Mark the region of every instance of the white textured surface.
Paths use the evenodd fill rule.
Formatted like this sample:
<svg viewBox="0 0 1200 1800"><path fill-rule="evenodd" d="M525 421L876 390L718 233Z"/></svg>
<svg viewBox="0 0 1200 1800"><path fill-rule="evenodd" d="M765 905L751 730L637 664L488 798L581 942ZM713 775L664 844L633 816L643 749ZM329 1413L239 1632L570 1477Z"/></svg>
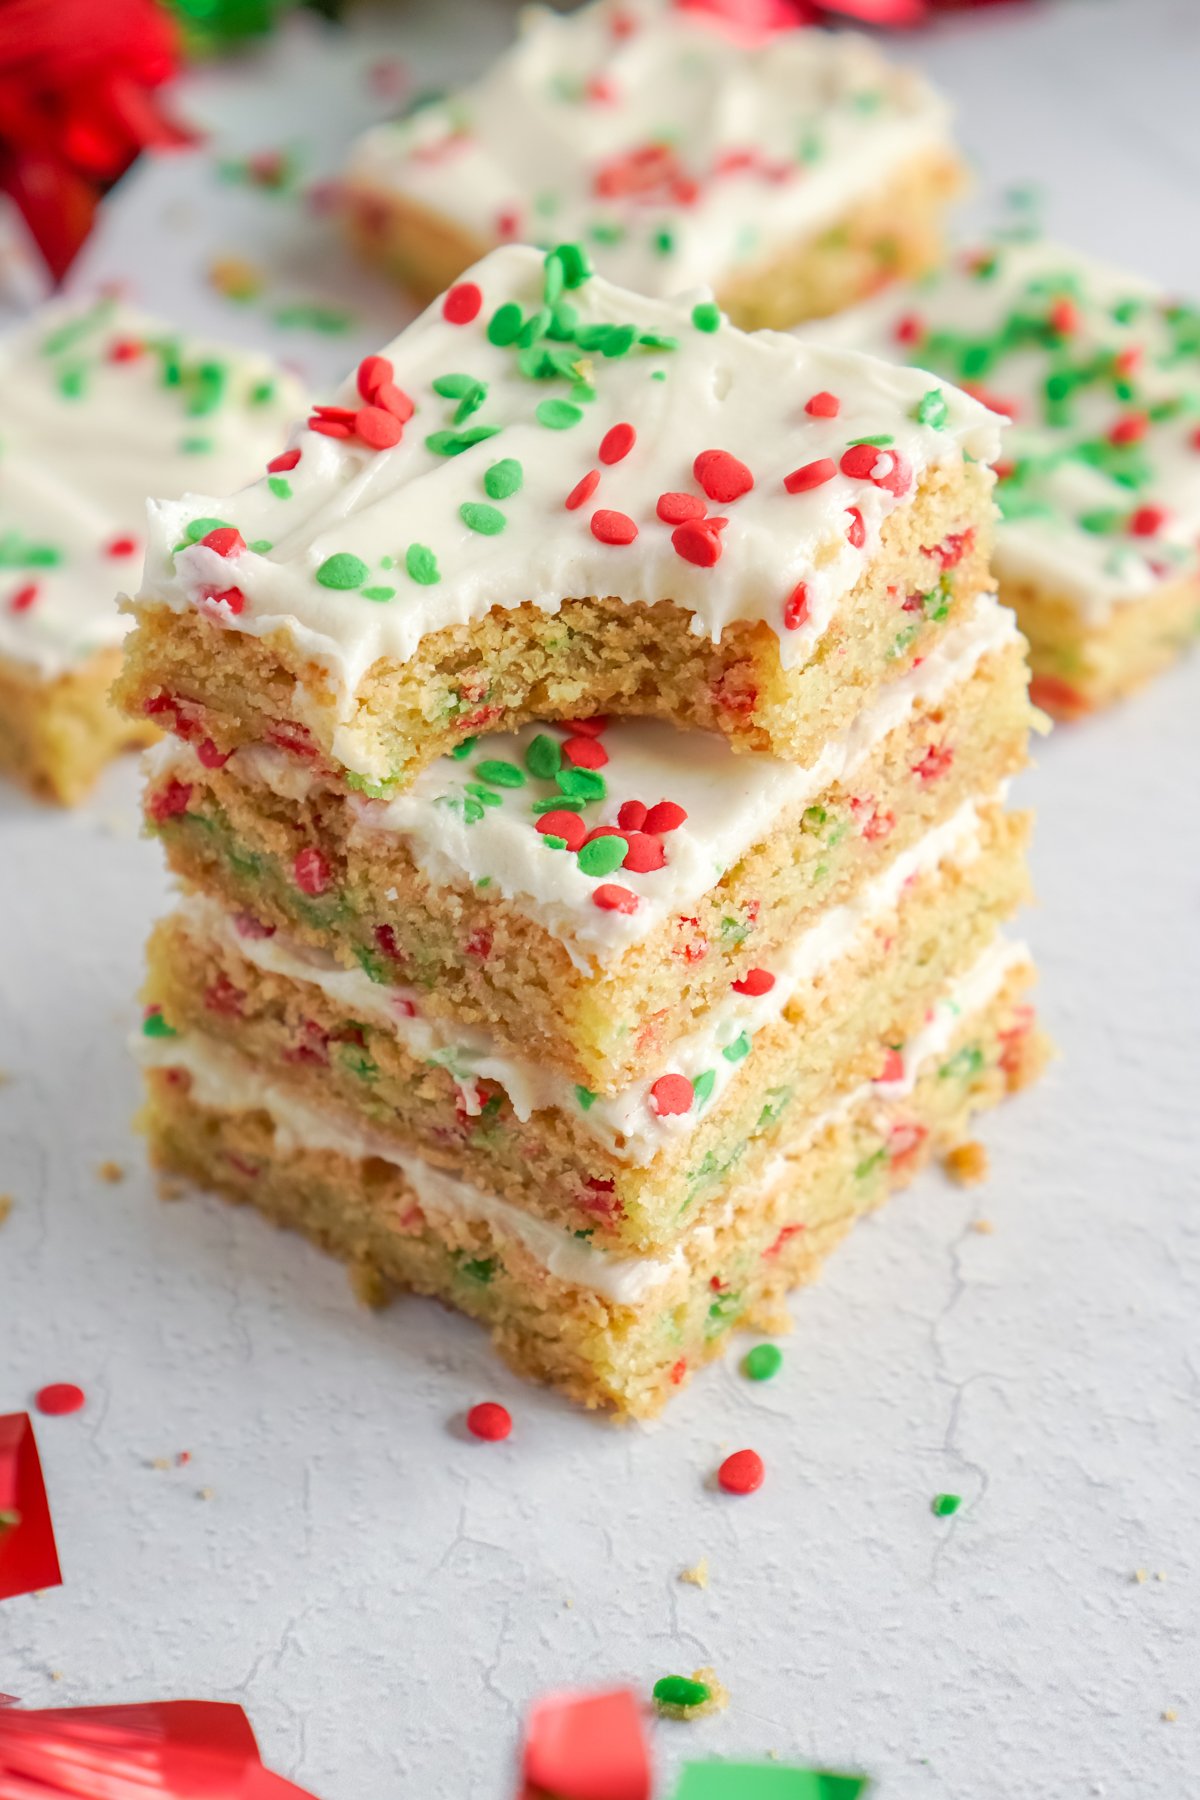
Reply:
<svg viewBox="0 0 1200 1800"><path fill-rule="evenodd" d="M18 1409L44 1380L80 1380L90 1398L83 1415L38 1423L67 1582L61 1590L0 1605L0 1687L38 1705L195 1694L243 1701L271 1761L328 1800L507 1800L519 1714L544 1687L715 1665L733 1695L724 1716L655 1733L664 1768L684 1753L777 1751L875 1771L883 1800L1178 1799L1196 1790L1200 1591L1200 1238L1195 1091L1200 1062L1199 664L1191 664L1109 719L1054 737L1023 787L1042 813L1035 863L1042 904L1025 927L1043 964L1042 1006L1065 1054L1043 1084L986 1126L994 1170L988 1187L965 1195L933 1176L852 1239L796 1311L780 1377L754 1388L729 1364L698 1381L653 1430L608 1431L506 1376L473 1329L420 1302L362 1314L335 1264L214 1201L160 1206L127 1129L137 1083L121 1049L147 923L166 893L154 851L135 838L133 769L115 771L87 811L67 819L0 794L0 1068L0 1185L17 1203L0 1236L0 1410ZM961 102L965 134L997 183L1049 171L1052 230L1198 290L1194 84L1200 20L1186 0L1034 10L1001 8L913 47ZM769 1477L758 1496L731 1502L705 1486L722 1453L746 1443L762 1451ZM488 1395L506 1401L518 1422L507 1446L464 1441L455 1417ZM89 272L119 269L148 232L133 189ZM304 339L306 360L332 377L358 342ZM197 298L186 323L239 322L250 341L257 315ZM139 299L172 304L166 268L148 266ZM498 6L467 42L478 59L503 30ZM934 1520L929 1496L947 1488L966 1497L954 1520ZM677 1569L707 1554L708 1592L677 1584ZM284 128L262 120L243 141L278 143ZM114 1187L94 1173L111 1156L130 1172ZM191 1465L156 1471L151 1460L185 1448ZM233 189L247 221L266 203Z"/></svg>

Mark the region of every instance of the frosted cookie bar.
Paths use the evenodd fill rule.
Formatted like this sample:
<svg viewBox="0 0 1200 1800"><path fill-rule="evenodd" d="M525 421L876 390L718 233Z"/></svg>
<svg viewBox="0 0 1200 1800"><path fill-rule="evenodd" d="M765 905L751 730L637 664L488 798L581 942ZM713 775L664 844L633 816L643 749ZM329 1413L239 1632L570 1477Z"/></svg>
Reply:
<svg viewBox="0 0 1200 1800"><path fill-rule="evenodd" d="M255 746L225 755L172 736L151 758L145 810L176 872L261 928L276 928L381 984L407 986L422 1015L484 1030L501 1045L544 1062L592 1093L607 1093L655 1072L665 1046L693 1030L732 987L761 982L794 939L972 797L990 793L1024 764L1030 719L1024 646L1009 614L982 595L924 662L882 688L810 766L732 755L724 738L631 719L524 727L518 734L488 734L424 770L411 787L391 801L344 795L276 746Z"/></svg>
<svg viewBox="0 0 1200 1800"><path fill-rule="evenodd" d="M829 736L848 727L872 689L925 657L987 587L997 422L981 404L922 375L850 353L811 351L787 336L734 330L711 302L648 301L595 278L580 247L566 244L544 257L521 247L497 250L378 356L365 359L335 405L320 407L259 482L232 498L162 502L152 508L151 544L119 694L130 717L165 724L222 755L248 744L272 744L346 788L381 798L404 788L424 766L483 730L510 731L531 720L634 713L722 733L736 749L814 761Z"/></svg>
<svg viewBox="0 0 1200 1800"><path fill-rule="evenodd" d="M513 239L550 246L567 238L583 243L604 276L640 292L665 297L704 284L739 325L781 327L846 307L894 277L916 275L940 262L943 211L964 182L961 162L950 141L947 107L917 73L890 65L863 36L807 30L735 27L709 10L657 0L599 0L562 17L540 7L523 9L519 39L481 80L463 90L422 104L399 122L376 127L355 146L343 183L349 227L359 248L427 300L492 247Z"/></svg>
<svg viewBox="0 0 1200 1800"><path fill-rule="evenodd" d="M684 1229L670 1250L648 1257L609 1250L406 1153L393 1138L290 1093L258 1064L199 1031L170 1035L157 1025L141 1041L148 1082L145 1122L153 1154L162 1164L301 1232L350 1263L359 1293L379 1302L398 1289L434 1295L486 1325L498 1352L521 1373L552 1384L580 1403L632 1416L652 1415L706 1362L723 1350L735 1326L776 1329L787 1290L814 1277L824 1257L859 1217L907 1182L929 1156L960 1143L974 1114L1034 1078L1047 1053L1025 996L1033 972L1022 948L996 939L967 971L932 1000L922 1029L898 1052L880 1080L860 1084L839 1094L753 1187Z"/></svg>
<svg viewBox="0 0 1200 1800"><path fill-rule="evenodd" d="M1105 706L1159 673L1194 639L1200 622L1200 309L1168 298L1146 282L1043 241L992 244L959 254L945 272L917 287L888 296L821 330L837 342L903 358L955 380L1011 420L997 472L1000 513L994 561L1003 598L1015 609L1030 643L1036 700L1065 719Z"/></svg>
<svg viewBox="0 0 1200 1800"><path fill-rule="evenodd" d="M111 298L92 303L53 305L0 341L0 768L43 797L71 803L84 795L106 761L124 746L150 740L152 720L122 718L107 702L128 621L117 611L117 590L138 585L146 541L145 504L148 493L178 495L192 485L230 489L257 474L304 403L297 384L264 357L193 339Z"/></svg>

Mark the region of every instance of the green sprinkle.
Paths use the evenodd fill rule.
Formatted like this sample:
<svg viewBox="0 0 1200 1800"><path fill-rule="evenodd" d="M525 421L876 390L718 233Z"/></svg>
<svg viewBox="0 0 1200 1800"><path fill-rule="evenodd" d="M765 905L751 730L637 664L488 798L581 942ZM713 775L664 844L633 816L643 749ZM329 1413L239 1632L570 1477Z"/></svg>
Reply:
<svg viewBox="0 0 1200 1800"><path fill-rule="evenodd" d="M914 415L918 423L930 426L935 429L943 429L950 413L943 391L939 387L926 392L917 404Z"/></svg>
<svg viewBox="0 0 1200 1800"><path fill-rule="evenodd" d="M542 845L556 851L567 849L567 840L551 833L541 833L541 839Z"/></svg>
<svg viewBox="0 0 1200 1800"><path fill-rule="evenodd" d="M577 854L577 863L582 873L594 877L602 877L613 873L622 866L627 850L627 845L623 836L607 835L594 839L583 845Z"/></svg>
<svg viewBox="0 0 1200 1800"><path fill-rule="evenodd" d="M578 813L583 810L584 801L580 799L568 798L560 794L551 795L532 801L531 810L535 816L553 810L564 810Z"/></svg>
<svg viewBox="0 0 1200 1800"><path fill-rule="evenodd" d="M783 1360L782 1353L776 1345L769 1343L764 1343L756 1346L748 1352L743 1362L743 1371L749 1379L759 1382L772 1379L779 1371Z"/></svg>
<svg viewBox="0 0 1200 1800"><path fill-rule="evenodd" d="M668 334L658 333L642 333L639 338L639 343L642 347L650 350L673 351L678 347L678 339Z"/></svg>
<svg viewBox="0 0 1200 1800"><path fill-rule="evenodd" d="M487 327L486 335L491 343L499 347L506 347L515 342L523 326L523 316L520 306L514 302L509 302L500 306L492 316Z"/></svg>
<svg viewBox="0 0 1200 1800"><path fill-rule="evenodd" d="M585 1112L589 1111L597 1097L593 1091L582 1085L576 1085L574 1091L577 1102L581 1110Z"/></svg>
<svg viewBox="0 0 1200 1800"><path fill-rule="evenodd" d="M544 259L543 301L545 305L552 308L560 297L565 286L565 275L562 260L557 251L552 251Z"/></svg>
<svg viewBox="0 0 1200 1800"><path fill-rule="evenodd" d="M580 422L583 417L581 408L567 401L555 398L541 401L535 409L535 415L539 423L547 428L555 430L564 430Z"/></svg>
<svg viewBox="0 0 1200 1800"><path fill-rule="evenodd" d="M719 329L721 318L720 312L715 302L707 301L695 304L691 315L693 327L702 332L714 333Z"/></svg>
<svg viewBox="0 0 1200 1800"><path fill-rule="evenodd" d="M469 1279L476 1281L486 1286L492 1279L500 1263L497 1258L468 1259L460 1265L461 1273Z"/></svg>
<svg viewBox="0 0 1200 1800"><path fill-rule="evenodd" d="M561 743L545 734L540 734L531 741L525 753L526 765L532 774L539 779L553 779L562 767Z"/></svg>
<svg viewBox="0 0 1200 1800"><path fill-rule="evenodd" d="M388 586L373 586L361 589L361 597L374 602L386 602L395 596L395 588Z"/></svg>
<svg viewBox="0 0 1200 1800"><path fill-rule="evenodd" d="M277 499L286 500L292 497L293 491L289 482L283 476L271 476L268 480L268 488Z"/></svg>
<svg viewBox="0 0 1200 1800"><path fill-rule="evenodd" d="M478 385L475 378L469 374L451 373L434 379L432 383L433 390L442 397L458 399L468 394Z"/></svg>
<svg viewBox="0 0 1200 1800"><path fill-rule="evenodd" d="M260 382L252 389L249 397L251 404L262 405L270 402L276 397L276 383L272 380L268 379Z"/></svg>
<svg viewBox="0 0 1200 1800"><path fill-rule="evenodd" d="M653 1698L656 1706L691 1709L704 1704L711 1699L711 1690L705 1683L677 1675L670 1675L659 1679L654 1685Z"/></svg>
<svg viewBox="0 0 1200 1800"><path fill-rule="evenodd" d="M693 1081L693 1090L694 1102L699 1109L711 1096L716 1081L716 1071L710 1069L700 1073Z"/></svg>
<svg viewBox="0 0 1200 1800"><path fill-rule="evenodd" d="M440 581L440 572L434 550L422 544L416 543L410 545L405 555L405 569L410 578L423 585L434 585Z"/></svg>
<svg viewBox="0 0 1200 1800"><path fill-rule="evenodd" d="M74 399L82 397L87 387L87 372L83 365L62 370L58 378L58 389L65 398Z"/></svg>
<svg viewBox="0 0 1200 1800"><path fill-rule="evenodd" d="M459 508L460 516L469 529L483 535L489 536L496 535L503 531L507 522L504 514L497 508L481 502L463 502Z"/></svg>
<svg viewBox="0 0 1200 1800"><path fill-rule="evenodd" d="M509 498L520 490L523 484L523 469L521 463L513 458L505 458L490 466L484 475L483 482L485 491L492 500L499 500Z"/></svg>
<svg viewBox="0 0 1200 1800"><path fill-rule="evenodd" d="M464 739L450 750L449 754L456 760L464 760L472 751L477 741L476 737L472 736Z"/></svg>
<svg viewBox="0 0 1200 1800"><path fill-rule="evenodd" d="M596 771L580 768L562 768L555 777L561 793L571 798L583 801L598 800L606 797L607 787L603 777Z"/></svg>
<svg viewBox="0 0 1200 1800"><path fill-rule="evenodd" d="M477 425L460 432L447 429L434 432L425 438L425 446L434 454L450 457L463 453L474 445L498 434L500 426Z"/></svg>
<svg viewBox="0 0 1200 1800"><path fill-rule="evenodd" d="M614 326L609 329L601 346L601 354L607 358L618 358L625 355L629 352L637 338L637 332L634 326L626 324L621 326Z"/></svg>
<svg viewBox="0 0 1200 1800"><path fill-rule="evenodd" d="M856 1800L867 1793L868 1781L866 1777L780 1763L735 1763L720 1760L701 1763L689 1762L683 1766L678 1787L673 1790L673 1800Z"/></svg>
<svg viewBox="0 0 1200 1800"><path fill-rule="evenodd" d="M369 572L367 564L351 553L336 553L325 560L316 571L316 579L320 585L331 589L348 590L359 588L367 578Z"/></svg>
<svg viewBox="0 0 1200 1800"><path fill-rule="evenodd" d="M593 273L592 266L586 251L581 244L568 242L558 245L551 254L561 266L564 284L567 289L575 289L583 286Z"/></svg>
<svg viewBox="0 0 1200 1800"><path fill-rule="evenodd" d="M888 447L894 443L894 438L886 433L872 436L865 436L850 440L850 447L866 446L871 447Z"/></svg>
<svg viewBox="0 0 1200 1800"><path fill-rule="evenodd" d="M205 454L211 451L214 447L212 439L207 437L189 437L181 440L179 447L182 454Z"/></svg>
<svg viewBox="0 0 1200 1800"><path fill-rule="evenodd" d="M751 1042L750 1035L744 1030L734 1041L723 1048L722 1055L728 1062L735 1063L743 1059L749 1052L751 1048Z"/></svg>
<svg viewBox="0 0 1200 1800"><path fill-rule="evenodd" d="M1119 531L1123 526L1125 515L1116 508L1101 508L1079 515L1078 523L1082 528L1090 533L1101 535Z"/></svg>
<svg viewBox="0 0 1200 1800"><path fill-rule="evenodd" d="M661 255L669 255L675 250L675 234L669 227L663 227L656 231L652 240L655 251Z"/></svg>
<svg viewBox="0 0 1200 1800"><path fill-rule="evenodd" d="M523 787L526 781L525 773L515 763L500 759L489 759L475 765L475 771L481 779L493 785L513 789Z"/></svg>
<svg viewBox="0 0 1200 1800"><path fill-rule="evenodd" d="M931 1510L935 1516L940 1518L950 1516L957 1512L961 1504L961 1496L953 1493L939 1493L931 1500Z"/></svg>
<svg viewBox="0 0 1200 1800"><path fill-rule="evenodd" d="M146 1016L143 1021L142 1030L144 1036L154 1039L166 1039L178 1036L177 1031L169 1025L158 1008L154 1008Z"/></svg>
<svg viewBox="0 0 1200 1800"><path fill-rule="evenodd" d="M501 796L474 782L468 782L464 784L465 792L483 807L495 808L503 805Z"/></svg>

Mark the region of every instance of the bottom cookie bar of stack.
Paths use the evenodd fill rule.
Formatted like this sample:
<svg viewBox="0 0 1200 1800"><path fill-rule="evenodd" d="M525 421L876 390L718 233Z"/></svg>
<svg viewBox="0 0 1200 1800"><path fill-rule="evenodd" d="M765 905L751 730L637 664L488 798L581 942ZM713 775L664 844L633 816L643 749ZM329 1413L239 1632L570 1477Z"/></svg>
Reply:
<svg viewBox="0 0 1200 1800"><path fill-rule="evenodd" d="M521 1373L550 1383L581 1403L632 1416L653 1415L697 1368L722 1351L734 1326L773 1328L786 1291L813 1278L826 1255L860 1215L877 1207L930 1158L961 1143L972 1117L1035 1077L1047 1053L1025 995L1034 975L1024 947L996 938L966 973L945 987L883 1081L860 1083L843 1093L782 1148L758 1183L736 1200L709 1209L662 1255L633 1257L610 1253L403 1151L386 1135L293 1096L252 1062L202 1033L176 1034L153 1013L140 1043L149 1089L144 1121L156 1161L303 1234L351 1264L361 1292L380 1301L396 1289L434 1296L485 1324L499 1353Z"/></svg>

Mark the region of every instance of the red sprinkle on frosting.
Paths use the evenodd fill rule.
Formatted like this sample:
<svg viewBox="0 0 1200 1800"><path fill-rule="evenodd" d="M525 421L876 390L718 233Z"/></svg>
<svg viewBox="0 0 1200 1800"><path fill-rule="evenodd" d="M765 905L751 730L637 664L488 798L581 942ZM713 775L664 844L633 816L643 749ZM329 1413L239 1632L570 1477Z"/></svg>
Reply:
<svg viewBox="0 0 1200 1800"><path fill-rule="evenodd" d="M48 1416L61 1416L80 1411L85 1403L85 1392L77 1385L70 1383L53 1383L42 1387L35 1395L35 1403L39 1411Z"/></svg>
<svg viewBox="0 0 1200 1800"><path fill-rule="evenodd" d="M767 970L755 967L749 970L745 976L731 984L734 991L754 997L758 997L770 991L775 984L775 976Z"/></svg>
<svg viewBox="0 0 1200 1800"><path fill-rule="evenodd" d="M618 811L618 823L622 828L639 833L645 823L648 810L643 802L631 800L623 803Z"/></svg>
<svg viewBox="0 0 1200 1800"><path fill-rule="evenodd" d="M297 447L280 453L267 464L267 470L271 473L285 473L296 467L300 460L301 452Z"/></svg>
<svg viewBox="0 0 1200 1800"><path fill-rule="evenodd" d="M650 873L662 868L666 863L665 851L659 837L634 829L629 831L627 842L628 846L622 867L634 873Z"/></svg>
<svg viewBox="0 0 1200 1800"><path fill-rule="evenodd" d="M840 399L827 391L820 391L812 396L806 404L805 410L810 416L826 418L837 417L840 411Z"/></svg>
<svg viewBox="0 0 1200 1800"><path fill-rule="evenodd" d="M575 510L582 506L594 493L600 479L600 471L592 468L580 480L568 495L564 503L567 510Z"/></svg>
<svg viewBox="0 0 1200 1800"><path fill-rule="evenodd" d="M217 527L206 534L200 541L202 545L214 551L224 559L238 554L246 548L246 543L239 530L234 527Z"/></svg>
<svg viewBox="0 0 1200 1800"><path fill-rule="evenodd" d="M612 426L602 439L598 452L599 460L606 465L618 463L630 452L636 442L636 430L631 424L623 422Z"/></svg>
<svg viewBox="0 0 1200 1800"><path fill-rule="evenodd" d="M444 297L442 310L444 318L452 324L463 325L470 323L479 314L483 301L483 295L478 285L472 282L461 282L450 288Z"/></svg>
<svg viewBox="0 0 1200 1800"><path fill-rule="evenodd" d="M706 510L705 502L696 496L680 492L665 492L659 496L656 507L657 517L665 523L673 525L679 524L702 517Z"/></svg>
<svg viewBox="0 0 1200 1800"><path fill-rule="evenodd" d="M861 511L856 507L847 508L848 524L846 530L846 538L853 548L860 549L865 545L866 533L865 525Z"/></svg>
<svg viewBox="0 0 1200 1800"><path fill-rule="evenodd" d="M729 452L718 449L710 449L700 453L695 459L692 470L695 478L709 498L723 505L732 503L754 487L754 478L749 468Z"/></svg>
<svg viewBox="0 0 1200 1800"><path fill-rule="evenodd" d="M566 760L575 767L595 770L604 767L609 761L608 753L596 736L578 736L567 739L562 746L562 753Z"/></svg>
<svg viewBox="0 0 1200 1800"><path fill-rule="evenodd" d="M381 450L393 447L400 442L403 431L402 423L394 414L375 405L361 407L355 416L355 431L360 440L372 449Z"/></svg>
<svg viewBox="0 0 1200 1800"><path fill-rule="evenodd" d="M540 834L563 840L572 854L581 848L587 837L587 829L577 814L566 809L546 811L536 820L536 829Z"/></svg>
<svg viewBox="0 0 1200 1800"><path fill-rule="evenodd" d="M700 567L712 567L721 557L723 546L720 534L721 525L726 522L711 518L689 520L673 529L671 541L673 548L682 559Z"/></svg>
<svg viewBox="0 0 1200 1800"><path fill-rule="evenodd" d="M592 515L590 523L592 534L598 541L611 545L626 545L633 542L639 534L637 524L626 514L611 509L600 509Z"/></svg>
<svg viewBox="0 0 1200 1800"><path fill-rule="evenodd" d="M677 1073L668 1073L658 1078L650 1087L650 1102L653 1111L660 1117L686 1114L694 1102L694 1089L687 1077Z"/></svg>
<svg viewBox="0 0 1200 1800"><path fill-rule="evenodd" d="M818 459L797 468L784 478L784 487L788 493L793 494L809 490L824 484L833 478L837 472L837 467L830 457Z"/></svg>
<svg viewBox="0 0 1200 1800"><path fill-rule="evenodd" d="M685 809L679 804L669 800L662 800L651 807L645 817L643 827L645 831L657 835L670 832L677 829L687 821L688 815Z"/></svg>
<svg viewBox="0 0 1200 1800"><path fill-rule="evenodd" d="M796 630L806 622L809 613L807 584L801 581L793 590L784 605L783 614L785 629Z"/></svg>
<svg viewBox="0 0 1200 1800"><path fill-rule="evenodd" d="M638 898L633 892L617 884L604 883L597 887L592 894L593 903L603 910L615 911L624 914L632 914L637 910Z"/></svg>

